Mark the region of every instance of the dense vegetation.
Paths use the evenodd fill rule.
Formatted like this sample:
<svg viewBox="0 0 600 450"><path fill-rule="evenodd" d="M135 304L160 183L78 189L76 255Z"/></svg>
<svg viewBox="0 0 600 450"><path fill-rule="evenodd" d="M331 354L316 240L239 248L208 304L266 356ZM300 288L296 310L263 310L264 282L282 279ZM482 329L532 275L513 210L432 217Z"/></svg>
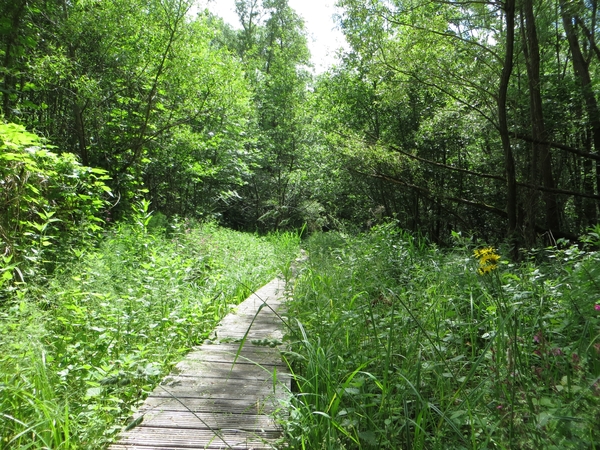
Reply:
<svg viewBox="0 0 600 450"><path fill-rule="evenodd" d="M127 212L142 188L155 208L164 214L211 218L240 229L263 230L298 227L307 222L312 229L337 228L342 224L363 228L384 217L395 217L403 228L418 231L441 243L450 243L451 231L475 232L490 241L509 237L514 245L535 245L539 235L550 243L559 238L573 239L598 222L600 115L596 82L600 55L595 38L599 20L596 1L507 0L502 2L370 1L339 0L339 25L351 46L328 72L312 77L303 22L284 0L237 0L236 5L242 28L234 29L187 0L128 0L61 2L20 0L2 2L0 36L2 114L6 122L15 122L50 140L60 151L76 154L81 164L107 170L107 184L119 202L112 210L116 218Z"/></svg>
<svg viewBox="0 0 600 450"><path fill-rule="evenodd" d="M334 233L315 234L307 243L310 258L295 284L294 299L290 306L290 350L286 356L295 374L296 390L283 423L293 448L434 449L597 449L600 433L600 253L571 247L562 250L548 249L525 253L523 264L510 263L505 247L501 252L456 235L454 249L446 252L389 224L355 237ZM599 233L590 234L590 243L598 245Z"/></svg>
<svg viewBox="0 0 600 450"><path fill-rule="evenodd" d="M338 23L350 46L325 74L312 75L303 21L284 0L236 0L241 29L235 29L188 0L0 0L0 448L101 448L122 425L129 413L175 359L205 336L230 305L286 266L296 252L300 228L315 234L307 244L311 258L296 282L289 360L297 376L297 394L290 400L291 415L284 420L291 448L594 448L598 437L600 275L598 271L600 168L599 50L595 37L600 28L597 0L548 1L338 0Z"/></svg>
<svg viewBox="0 0 600 450"><path fill-rule="evenodd" d="M134 223L121 225L107 233L98 248L88 248L78 253L76 261L55 271L47 283L31 282L21 286L12 300L3 302L0 318L0 448L81 449L103 448L125 424L140 403L185 352L204 341L217 323L230 309L287 267L297 252L298 240L291 235L274 235L264 238L236 233L208 224L200 227L187 221L173 223L166 236L158 223L147 228L143 220L150 218L141 210Z"/></svg>

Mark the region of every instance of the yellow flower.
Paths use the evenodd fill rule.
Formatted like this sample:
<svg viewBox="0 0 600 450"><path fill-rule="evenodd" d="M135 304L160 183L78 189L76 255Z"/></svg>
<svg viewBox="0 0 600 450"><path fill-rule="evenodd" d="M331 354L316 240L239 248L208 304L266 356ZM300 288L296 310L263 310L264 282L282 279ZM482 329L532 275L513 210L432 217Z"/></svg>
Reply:
<svg viewBox="0 0 600 450"><path fill-rule="evenodd" d="M485 247L485 248L474 250L474 255L479 261L479 267L477 271L478 275L484 275L491 272L493 270L495 270L500 259L500 255L498 255L492 247Z"/></svg>
<svg viewBox="0 0 600 450"><path fill-rule="evenodd" d="M491 247L485 247L487 248L478 249L474 250L474 254L477 259L480 259L486 255L495 254L495 252L493 248Z"/></svg>
<svg viewBox="0 0 600 450"><path fill-rule="evenodd" d="M488 264L493 265L497 265L500 259L500 256L496 254L488 254L484 256L479 260L480 265L486 265Z"/></svg>

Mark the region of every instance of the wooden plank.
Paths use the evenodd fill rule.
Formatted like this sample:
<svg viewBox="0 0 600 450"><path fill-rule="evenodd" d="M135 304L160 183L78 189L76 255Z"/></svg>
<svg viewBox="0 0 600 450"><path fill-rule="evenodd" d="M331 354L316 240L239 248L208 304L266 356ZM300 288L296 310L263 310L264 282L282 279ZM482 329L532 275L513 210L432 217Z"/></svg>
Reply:
<svg viewBox="0 0 600 450"><path fill-rule="evenodd" d="M256 394L267 395L271 395L274 391L281 392L285 392L287 386L271 379L246 379L232 378L228 379L220 378L192 377L170 376L153 391L158 393L165 392L171 395L176 392L188 391L195 392L198 397L202 397L213 394L224 393L237 397L242 397L246 395L250 395L256 397Z"/></svg>
<svg viewBox="0 0 600 450"><path fill-rule="evenodd" d="M241 353L237 358L236 364L251 366L273 366L286 367L279 357L276 361L271 356L267 355ZM229 354L222 354L200 353L202 354L188 355L188 361L198 361L220 363L227 363L232 364L235 357L235 355Z"/></svg>
<svg viewBox="0 0 600 450"><path fill-rule="evenodd" d="M257 380L262 379L267 379L271 380L273 376L277 377L277 381L289 380L290 376L286 368L282 365L271 365L262 366L248 362L244 359L240 359L234 364L228 361L224 362L193 360L185 360L178 364L172 371L170 376L192 377L199 376L208 378L241 379Z"/></svg>
<svg viewBox="0 0 600 450"><path fill-rule="evenodd" d="M278 306L272 309L264 307L260 312L246 310L240 311L235 311L225 317L218 326L217 328L223 328L223 325L232 322L240 323L244 321L255 324L264 324L282 326L286 320L286 313L282 306Z"/></svg>
<svg viewBox="0 0 600 450"><path fill-rule="evenodd" d="M122 434L119 444L131 448L138 448L138 446L157 447L179 447L189 449L220 448L218 446L237 446L241 448L271 448L272 443L281 436L279 431L252 432L229 430L218 430L214 431L208 430L192 430L165 428L138 427ZM114 450L114 446L109 448Z"/></svg>
<svg viewBox="0 0 600 450"><path fill-rule="evenodd" d="M282 400L290 395L290 375L278 349L256 344L258 340L268 339L268 344L275 345L282 335L282 320L268 307L261 307L265 299L274 310L283 310L282 298L284 282L277 279L262 288L238 306L237 312L226 316L214 333L216 344L205 344L191 351L149 396L133 418L141 421L133 429L123 432L116 443L109 447L110 450L178 450L201 449L274 449L282 432L269 414L281 408ZM240 341L246 335L246 341Z"/></svg>
<svg viewBox="0 0 600 450"><path fill-rule="evenodd" d="M193 357L198 354L223 354L234 355L241 351L262 356L268 355L280 359L280 353L279 349L270 347L266 345L255 345L249 338L242 344L242 342L230 342L232 343L223 342L216 344L203 344L202 346L196 347L185 357Z"/></svg>
<svg viewBox="0 0 600 450"><path fill-rule="evenodd" d="M184 367L188 361L198 361L222 363L228 363L232 364L235 360L237 364L284 366L284 362L282 360L278 349L266 347L256 347L261 350L251 351L245 347L238 353L239 345L233 344L222 344L218 345L210 345L204 346L199 350L194 351L188 354L185 360L175 367Z"/></svg>
<svg viewBox="0 0 600 450"><path fill-rule="evenodd" d="M139 410L142 411L150 409L161 408L174 411L213 412L246 413L251 414L269 414L275 411L279 406L274 401L265 401L261 399L251 398L190 398L180 399L169 397L160 397L148 397L144 404Z"/></svg>
<svg viewBox="0 0 600 450"><path fill-rule="evenodd" d="M238 399L247 398L256 400L282 398L290 392L277 384L273 390L273 386L265 382L260 384L248 384L242 387L229 385L225 386L218 384L198 386L192 387L188 385L176 386L166 386L155 389L150 395L153 397L171 397L183 399L194 398L227 399Z"/></svg>
<svg viewBox="0 0 600 450"><path fill-rule="evenodd" d="M137 444L127 445L114 444L109 447L109 450L275 450L280 447L267 444L254 444L249 448L247 444L235 445L230 445L214 443L209 443L202 447L177 447L160 445L162 446L142 446Z"/></svg>
<svg viewBox="0 0 600 450"><path fill-rule="evenodd" d="M169 444L165 444L158 446L154 445L150 446L135 444L124 445L118 444L114 444L109 447L108 450L276 450L282 447L277 445L277 442L269 443L269 441L263 442L246 443L238 444L232 443L226 444L222 442L213 441L205 444L200 447L190 447L170 446Z"/></svg>
<svg viewBox="0 0 600 450"><path fill-rule="evenodd" d="M272 418L264 414L237 414L226 412L218 412L202 413L187 411L173 411L167 410L155 409L153 410L138 412L133 418L134 421L141 420L138 426L147 427L189 429L206 429L210 430L219 429L231 429L256 432L269 431L279 431L279 428Z"/></svg>
<svg viewBox="0 0 600 450"><path fill-rule="evenodd" d="M240 339L245 336L247 336L249 341L255 339L276 339L281 340L283 336L283 331L275 329L271 325L267 326L254 326L248 331L249 324L244 322L242 323L231 323L227 324L227 330L217 329L215 332L215 336L219 339L227 338L232 339Z"/></svg>
<svg viewBox="0 0 600 450"><path fill-rule="evenodd" d="M202 447L175 447L169 446L167 447L163 445L159 446L141 446L137 444L125 445L114 444L109 447L109 450L275 450L278 448L271 445L259 445L255 444L249 448L247 444L235 445L231 445L210 443Z"/></svg>
<svg viewBox="0 0 600 450"><path fill-rule="evenodd" d="M283 316L269 309L264 309L259 312L235 312L225 317L218 327L222 327L224 323L237 319L236 324L242 321L246 321L249 323L275 325L280 326L283 322Z"/></svg>

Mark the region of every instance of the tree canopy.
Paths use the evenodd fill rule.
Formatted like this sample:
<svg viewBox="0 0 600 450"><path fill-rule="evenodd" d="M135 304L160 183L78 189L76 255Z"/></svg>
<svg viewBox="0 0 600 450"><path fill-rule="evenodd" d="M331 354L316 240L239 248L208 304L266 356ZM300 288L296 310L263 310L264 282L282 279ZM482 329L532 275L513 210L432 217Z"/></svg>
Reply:
<svg viewBox="0 0 600 450"><path fill-rule="evenodd" d="M307 225L312 229L348 227L366 228L384 217L396 218L401 227L421 232L438 242L447 242L453 231L472 233L488 239L510 238L514 245L534 245L541 235L551 242L559 238L573 239L598 221L600 121L597 75L600 54L595 38L598 12L596 2L507 1L503 2L339 0L339 25L351 47L327 73L312 75L303 19L283 0L240 0L235 3L241 26L235 29L207 11L196 11L191 0L46 2L25 0L2 3L0 38L2 115L5 122L18 124L48 140L59 154L72 153L82 165L105 170L113 197L107 209L119 217L136 201L146 197L163 214L215 219L232 227L265 231Z"/></svg>

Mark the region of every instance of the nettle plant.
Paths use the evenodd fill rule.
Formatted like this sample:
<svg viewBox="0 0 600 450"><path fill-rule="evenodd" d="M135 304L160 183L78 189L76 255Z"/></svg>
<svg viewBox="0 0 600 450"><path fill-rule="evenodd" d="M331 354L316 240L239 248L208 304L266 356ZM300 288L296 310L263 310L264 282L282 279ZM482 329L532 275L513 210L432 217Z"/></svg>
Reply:
<svg viewBox="0 0 600 450"><path fill-rule="evenodd" d="M12 123L0 123L0 216L0 291L15 282L25 282L28 276L40 276L40 269L49 270L59 261L62 250L73 248L95 237L100 230L103 222L101 215L107 208L106 196L110 194L110 189L105 182L109 178L105 170L81 165L74 154L66 153L59 154L51 151L54 147L46 143L44 139L26 130L23 126Z"/></svg>

